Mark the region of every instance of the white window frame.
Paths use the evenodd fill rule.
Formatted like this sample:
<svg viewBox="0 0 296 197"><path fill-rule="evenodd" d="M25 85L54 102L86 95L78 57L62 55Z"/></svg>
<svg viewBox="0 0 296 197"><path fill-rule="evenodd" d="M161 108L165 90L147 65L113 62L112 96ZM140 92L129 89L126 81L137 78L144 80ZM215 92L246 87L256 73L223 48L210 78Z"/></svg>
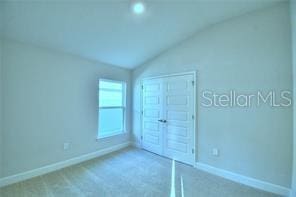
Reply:
<svg viewBox="0 0 296 197"><path fill-rule="evenodd" d="M107 107L109 106L104 107L100 107L98 102L98 114L100 117L100 109L119 109L119 108L123 110L123 128L122 132L121 130L113 132L110 134L104 135L100 135L99 126L100 123L98 121L97 138L98 139L106 138L110 137L123 134L126 133L126 103L127 97L126 99L127 93L126 95L127 87L127 83L124 81L114 80L102 78L101 77L98 81L98 93L100 90L100 85L99 87L100 81L119 83L122 84L123 89L122 96L123 96L122 101L122 106L113 106ZM100 100L100 96L99 94L99 98ZM98 119L99 121L99 116Z"/></svg>

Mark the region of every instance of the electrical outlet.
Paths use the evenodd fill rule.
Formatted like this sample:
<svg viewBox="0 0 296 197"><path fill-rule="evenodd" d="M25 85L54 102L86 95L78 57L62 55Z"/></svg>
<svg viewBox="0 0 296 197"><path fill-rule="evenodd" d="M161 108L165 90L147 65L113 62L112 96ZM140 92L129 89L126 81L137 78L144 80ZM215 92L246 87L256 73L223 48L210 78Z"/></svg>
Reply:
<svg viewBox="0 0 296 197"><path fill-rule="evenodd" d="M64 150L66 150L70 148L70 143L69 142L65 142L64 145Z"/></svg>
<svg viewBox="0 0 296 197"><path fill-rule="evenodd" d="M217 157L218 155L219 157L219 149L215 148L213 148L212 151L212 155Z"/></svg>

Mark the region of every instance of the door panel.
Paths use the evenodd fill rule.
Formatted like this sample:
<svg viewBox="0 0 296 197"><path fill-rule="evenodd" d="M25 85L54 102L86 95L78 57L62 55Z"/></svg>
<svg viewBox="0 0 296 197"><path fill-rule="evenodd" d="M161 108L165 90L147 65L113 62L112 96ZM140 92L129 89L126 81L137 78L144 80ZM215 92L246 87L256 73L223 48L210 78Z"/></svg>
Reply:
<svg viewBox="0 0 296 197"><path fill-rule="evenodd" d="M169 136L170 134L182 137L187 137L188 135L188 131L187 127L173 125L171 124L167 126L167 132Z"/></svg>
<svg viewBox="0 0 296 197"><path fill-rule="evenodd" d="M167 120L170 121L187 121L188 119L188 117L189 115L187 111L170 110L169 110L167 110Z"/></svg>
<svg viewBox="0 0 296 197"><path fill-rule="evenodd" d="M176 96L176 95L174 96L168 96L167 99L167 104L170 105L188 105L189 103L189 97L185 95Z"/></svg>
<svg viewBox="0 0 296 197"><path fill-rule="evenodd" d="M162 100L163 102L162 94L163 88L162 90L163 84L162 79L155 79L151 80L147 80L143 81L143 137L142 144L143 148L149 151L159 154L163 154L163 131L162 126L158 120L162 119L163 113L163 107Z"/></svg>
<svg viewBox="0 0 296 197"><path fill-rule="evenodd" d="M187 148L188 148L186 143L184 143L172 140L168 140L168 148L175 151L178 151L178 153L183 152L181 153L185 153L187 152ZM182 161L181 159L180 161Z"/></svg>
<svg viewBox="0 0 296 197"><path fill-rule="evenodd" d="M163 108L165 117L167 121L166 126L164 130L164 155L169 157L189 164L193 164L194 160L194 155L192 151L194 144L194 122L193 118L194 112L194 87L192 83L194 79L193 75L185 75L181 76L169 77L164 80L164 97L165 99Z"/></svg>

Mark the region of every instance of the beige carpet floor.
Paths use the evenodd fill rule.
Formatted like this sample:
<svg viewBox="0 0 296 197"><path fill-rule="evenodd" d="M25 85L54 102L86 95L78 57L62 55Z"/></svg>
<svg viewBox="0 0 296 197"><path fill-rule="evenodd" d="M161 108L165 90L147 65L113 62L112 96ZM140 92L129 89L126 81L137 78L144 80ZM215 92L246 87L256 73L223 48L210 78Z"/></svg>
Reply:
<svg viewBox="0 0 296 197"><path fill-rule="evenodd" d="M174 166L172 160L165 158L143 150L132 148L128 148L123 150L67 168L6 187L0 189L0 196L3 197L96 197L122 196L131 197L189 197L272 197L277 195L258 190L239 184L224 179L198 170L176 161Z"/></svg>

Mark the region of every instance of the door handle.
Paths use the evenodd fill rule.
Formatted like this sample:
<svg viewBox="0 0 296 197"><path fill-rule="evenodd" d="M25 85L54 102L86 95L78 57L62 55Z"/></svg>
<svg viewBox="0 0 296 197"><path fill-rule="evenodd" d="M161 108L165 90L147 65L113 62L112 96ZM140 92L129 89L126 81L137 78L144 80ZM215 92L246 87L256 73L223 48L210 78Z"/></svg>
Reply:
<svg viewBox="0 0 296 197"><path fill-rule="evenodd" d="M165 121L161 119L157 121L162 122Z"/></svg>
<svg viewBox="0 0 296 197"><path fill-rule="evenodd" d="M157 121L160 121L158 122L166 123L168 121L166 120L161 119Z"/></svg>

